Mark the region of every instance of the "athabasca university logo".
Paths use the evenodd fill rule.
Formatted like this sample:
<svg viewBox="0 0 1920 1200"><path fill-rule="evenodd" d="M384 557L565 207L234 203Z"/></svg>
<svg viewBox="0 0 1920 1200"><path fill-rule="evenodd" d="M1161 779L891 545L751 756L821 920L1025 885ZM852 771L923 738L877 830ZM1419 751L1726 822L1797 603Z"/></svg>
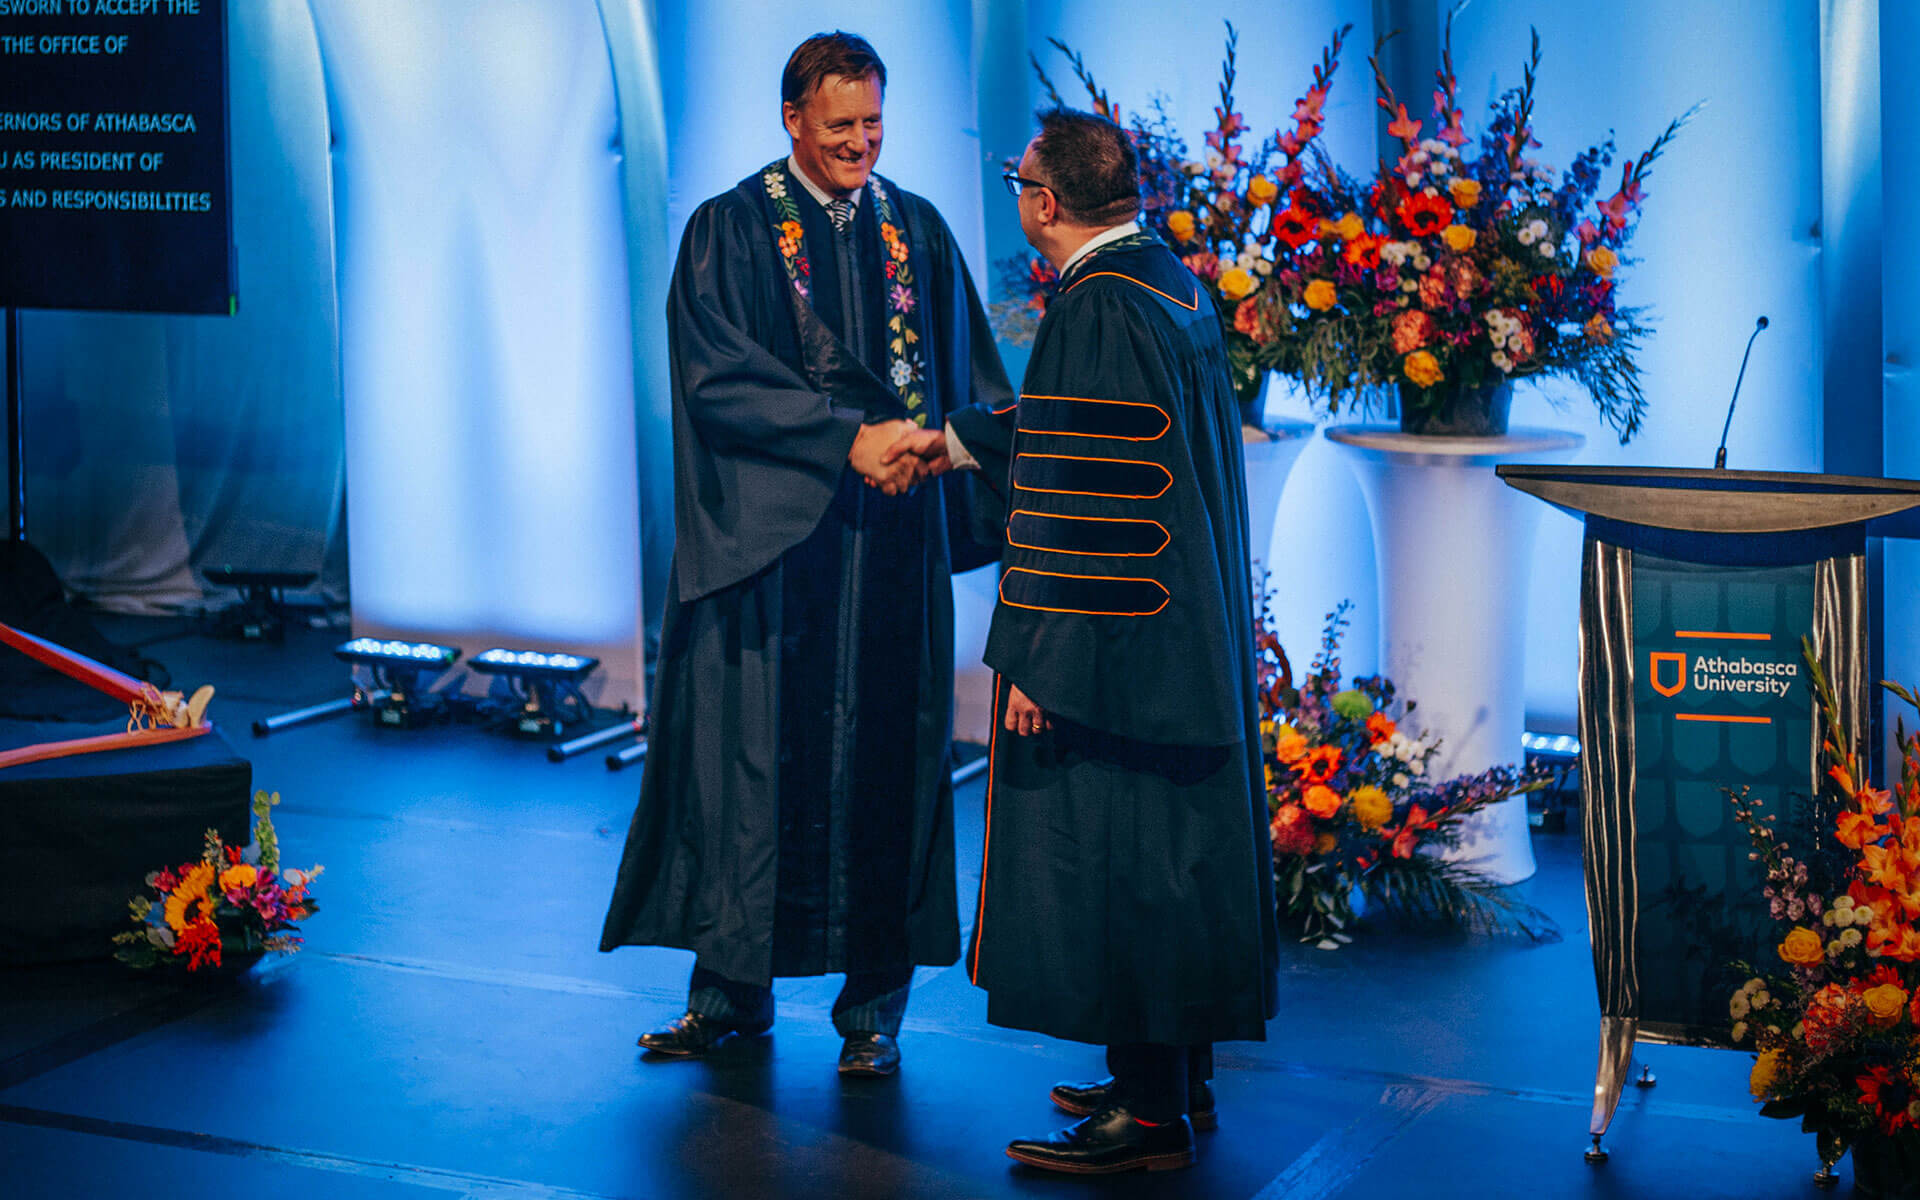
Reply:
<svg viewBox="0 0 1920 1200"><path fill-rule="evenodd" d="M1672 651L1655 651L1650 654L1649 676L1650 684L1654 691L1664 697L1672 697L1683 691L1686 685L1686 656L1684 652ZM1671 682L1663 680L1663 666L1670 668Z"/></svg>
<svg viewBox="0 0 1920 1200"><path fill-rule="evenodd" d="M1650 651L1648 661L1649 685L1661 697L1672 698L1689 689L1702 695L1747 694L1765 697L1786 697L1799 677L1799 664L1792 660L1776 660L1761 654L1688 653L1684 651ZM1744 635L1700 635L1691 636L1735 637Z"/></svg>

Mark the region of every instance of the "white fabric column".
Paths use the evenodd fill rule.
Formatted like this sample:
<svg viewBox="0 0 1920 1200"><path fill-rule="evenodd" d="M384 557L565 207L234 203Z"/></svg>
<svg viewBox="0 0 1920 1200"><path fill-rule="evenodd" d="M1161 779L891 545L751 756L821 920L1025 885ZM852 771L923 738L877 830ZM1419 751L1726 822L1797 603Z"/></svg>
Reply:
<svg viewBox="0 0 1920 1200"><path fill-rule="evenodd" d="M596 654L604 667L587 691L602 703L640 702L637 505L632 357L615 96L608 51L594 0L524 0L476 5L456 0L311 0L325 60L333 121L354 631L453 642L472 652L496 644Z"/></svg>

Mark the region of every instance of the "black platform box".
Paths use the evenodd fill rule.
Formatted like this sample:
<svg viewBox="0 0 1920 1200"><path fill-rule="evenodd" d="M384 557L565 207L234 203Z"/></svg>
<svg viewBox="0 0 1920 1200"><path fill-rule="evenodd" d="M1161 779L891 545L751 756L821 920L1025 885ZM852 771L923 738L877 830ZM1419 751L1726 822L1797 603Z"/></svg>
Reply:
<svg viewBox="0 0 1920 1200"><path fill-rule="evenodd" d="M112 954L111 935L132 928L127 906L151 871L199 858L205 830L215 828L229 844L243 845L250 839L251 767L217 731L184 741L62 758L0 769L0 965L99 959ZM0 747L9 748L124 731L124 725L38 724L0 721Z"/></svg>

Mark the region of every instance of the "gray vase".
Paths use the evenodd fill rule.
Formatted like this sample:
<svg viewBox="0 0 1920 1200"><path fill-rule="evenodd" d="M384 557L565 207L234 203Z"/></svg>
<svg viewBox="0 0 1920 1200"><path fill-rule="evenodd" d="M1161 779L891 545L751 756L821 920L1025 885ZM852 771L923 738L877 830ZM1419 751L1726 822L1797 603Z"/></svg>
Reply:
<svg viewBox="0 0 1920 1200"><path fill-rule="evenodd" d="M1512 394L1511 381L1469 387L1444 384L1430 389L1421 389L1407 382L1400 385L1400 427L1402 432L1419 435L1461 437L1498 437L1507 433Z"/></svg>

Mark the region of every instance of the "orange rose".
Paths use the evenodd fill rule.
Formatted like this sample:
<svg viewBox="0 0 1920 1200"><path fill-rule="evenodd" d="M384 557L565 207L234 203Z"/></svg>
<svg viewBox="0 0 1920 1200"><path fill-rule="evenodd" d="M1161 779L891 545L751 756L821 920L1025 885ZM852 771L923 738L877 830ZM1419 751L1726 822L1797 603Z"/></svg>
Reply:
<svg viewBox="0 0 1920 1200"><path fill-rule="evenodd" d="M1283 727L1276 738L1275 756L1281 763L1291 765L1306 755L1308 747L1305 737L1290 727Z"/></svg>
<svg viewBox="0 0 1920 1200"><path fill-rule="evenodd" d="M1331 852L1337 845L1337 838L1331 833L1323 832L1316 837L1314 848L1314 854L1323 856Z"/></svg>
<svg viewBox="0 0 1920 1200"><path fill-rule="evenodd" d="M1307 284L1303 296L1304 303L1313 311L1325 311L1333 306L1337 299L1337 292L1333 282L1323 279L1315 279Z"/></svg>
<svg viewBox="0 0 1920 1200"><path fill-rule="evenodd" d="M1217 285L1222 296L1229 301L1239 301L1253 292L1257 286L1257 281L1250 271L1236 266L1223 271L1218 278Z"/></svg>
<svg viewBox="0 0 1920 1200"><path fill-rule="evenodd" d="M1342 802L1340 796L1330 788L1317 784L1307 788L1302 800L1305 807L1313 815L1324 819L1333 816L1338 810Z"/></svg>
<svg viewBox="0 0 1920 1200"><path fill-rule="evenodd" d="M1279 195L1279 185L1271 178L1264 175L1254 176L1248 186L1247 199L1251 207L1261 207L1273 201Z"/></svg>
<svg viewBox="0 0 1920 1200"><path fill-rule="evenodd" d="M1449 182L1449 191L1454 204L1461 209L1470 209L1476 206L1480 199L1481 185L1476 181L1456 177Z"/></svg>
<svg viewBox="0 0 1920 1200"><path fill-rule="evenodd" d="M1192 240L1196 229L1196 222L1192 213L1185 211L1176 211L1167 218L1168 231L1178 240L1184 242Z"/></svg>
<svg viewBox="0 0 1920 1200"><path fill-rule="evenodd" d="M1597 274L1604 278L1610 278L1618 264L1618 258L1614 251L1605 247L1597 247L1588 251L1585 257L1586 265Z"/></svg>
<svg viewBox="0 0 1920 1200"><path fill-rule="evenodd" d="M1880 1028L1887 1028L1898 1023L1908 1000L1908 993L1896 984L1885 983L1866 989L1861 998L1868 1012L1872 1024Z"/></svg>
<svg viewBox="0 0 1920 1200"><path fill-rule="evenodd" d="M1815 965L1824 961L1824 949L1819 935L1810 929L1796 925L1779 945L1778 952L1784 961L1797 965Z"/></svg>
<svg viewBox="0 0 1920 1200"><path fill-rule="evenodd" d="M1434 355L1427 350L1420 350L1408 355L1403 368L1407 378L1417 385L1424 388L1433 386L1444 378L1444 373Z"/></svg>
<svg viewBox="0 0 1920 1200"><path fill-rule="evenodd" d="M1456 252L1463 252L1473 247L1477 239L1477 232L1469 227L1451 223L1441 231L1442 239L1450 249Z"/></svg>

